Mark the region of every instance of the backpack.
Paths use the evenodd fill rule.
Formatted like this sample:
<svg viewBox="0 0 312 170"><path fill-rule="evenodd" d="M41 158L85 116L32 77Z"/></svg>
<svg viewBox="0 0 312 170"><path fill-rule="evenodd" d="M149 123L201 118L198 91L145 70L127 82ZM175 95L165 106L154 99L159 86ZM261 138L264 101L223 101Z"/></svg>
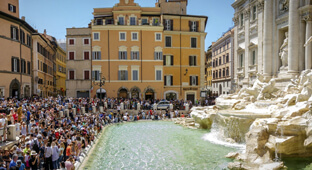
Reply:
<svg viewBox="0 0 312 170"><path fill-rule="evenodd" d="M37 143L38 142L34 142L33 149L34 150L38 153L39 153L39 147Z"/></svg>

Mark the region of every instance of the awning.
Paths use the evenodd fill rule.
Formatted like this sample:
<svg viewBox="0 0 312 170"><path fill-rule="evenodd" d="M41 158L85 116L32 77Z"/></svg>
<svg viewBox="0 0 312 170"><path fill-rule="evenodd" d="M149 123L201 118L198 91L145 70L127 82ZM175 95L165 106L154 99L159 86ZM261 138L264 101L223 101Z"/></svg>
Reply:
<svg viewBox="0 0 312 170"><path fill-rule="evenodd" d="M103 89L99 89L95 92L98 93L106 93L106 90L102 88Z"/></svg>

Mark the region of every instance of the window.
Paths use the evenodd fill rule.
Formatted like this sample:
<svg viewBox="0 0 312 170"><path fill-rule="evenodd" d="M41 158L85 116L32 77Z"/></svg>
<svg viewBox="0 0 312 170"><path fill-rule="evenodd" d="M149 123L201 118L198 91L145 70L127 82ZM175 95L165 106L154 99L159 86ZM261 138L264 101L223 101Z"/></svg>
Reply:
<svg viewBox="0 0 312 170"><path fill-rule="evenodd" d="M127 60L127 51L119 51L119 60Z"/></svg>
<svg viewBox="0 0 312 170"><path fill-rule="evenodd" d="M159 26L160 25L159 18L153 18L153 26Z"/></svg>
<svg viewBox="0 0 312 170"><path fill-rule="evenodd" d="M21 28L20 31L20 39L21 43L25 44L25 34L23 30Z"/></svg>
<svg viewBox="0 0 312 170"><path fill-rule="evenodd" d="M138 81L139 80L138 77L138 70L132 70L132 80L134 81Z"/></svg>
<svg viewBox="0 0 312 170"><path fill-rule="evenodd" d="M92 80L99 81L100 79L100 71L96 70L94 71L92 71Z"/></svg>
<svg viewBox="0 0 312 170"><path fill-rule="evenodd" d="M173 29L173 20L165 19L164 22L164 30L167 31L172 31Z"/></svg>
<svg viewBox="0 0 312 170"><path fill-rule="evenodd" d="M256 51L254 51L256 50L252 51L252 63L250 64L255 65L256 65Z"/></svg>
<svg viewBox="0 0 312 170"><path fill-rule="evenodd" d="M12 72L19 72L19 67L20 69L19 63L19 59L17 58L12 58L11 61L12 66L11 69L12 67Z"/></svg>
<svg viewBox="0 0 312 170"><path fill-rule="evenodd" d="M84 46L85 45L89 45L89 39L87 38L85 39L83 39Z"/></svg>
<svg viewBox="0 0 312 170"><path fill-rule="evenodd" d="M173 56L166 55L168 56L164 56L164 61L163 59L164 63L164 66L173 66L174 62L173 64Z"/></svg>
<svg viewBox="0 0 312 170"><path fill-rule="evenodd" d="M194 86L198 85L198 76L190 76L190 86Z"/></svg>
<svg viewBox="0 0 312 170"><path fill-rule="evenodd" d="M191 33L192 32L198 32L199 21L198 23L198 21L189 21L189 25Z"/></svg>
<svg viewBox="0 0 312 170"><path fill-rule="evenodd" d="M23 59L21 59L21 73L27 74L26 73L26 61Z"/></svg>
<svg viewBox="0 0 312 170"><path fill-rule="evenodd" d="M136 25L136 17L130 17L130 25Z"/></svg>
<svg viewBox="0 0 312 170"><path fill-rule="evenodd" d="M155 52L154 55L154 59L157 60L163 60L162 52Z"/></svg>
<svg viewBox="0 0 312 170"><path fill-rule="evenodd" d="M216 61L216 66L218 66L218 60L216 58L215 63Z"/></svg>
<svg viewBox="0 0 312 170"><path fill-rule="evenodd" d="M69 60L74 60L75 58L75 52L69 52Z"/></svg>
<svg viewBox="0 0 312 170"><path fill-rule="evenodd" d="M98 41L100 40L100 33L94 32L93 35L93 40Z"/></svg>
<svg viewBox="0 0 312 170"><path fill-rule="evenodd" d="M219 78L221 78L221 68L219 71Z"/></svg>
<svg viewBox="0 0 312 170"><path fill-rule="evenodd" d="M227 64L229 61L229 54L227 52L226 59Z"/></svg>
<svg viewBox="0 0 312 170"><path fill-rule="evenodd" d="M149 25L148 20L147 18L143 18L142 21L142 25Z"/></svg>
<svg viewBox="0 0 312 170"><path fill-rule="evenodd" d="M155 41L161 41L161 33L155 33Z"/></svg>
<svg viewBox="0 0 312 170"><path fill-rule="evenodd" d="M223 69L222 74L224 78L225 76L225 69Z"/></svg>
<svg viewBox="0 0 312 170"><path fill-rule="evenodd" d="M118 25L124 25L124 17L119 17L118 20Z"/></svg>
<svg viewBox="0 0 312 170"><path fill-rule="evenodd" d="M30 74L31 67L30 62L27 62L27 74Z"/></svg>
<svg viewBox="0 0 312 170"><path fill-rule="evenodd" d="M13 4L8 4L8 10L14 13L16 13L16 6L12 5Z"/></svg>
<svg viewBox="0 0 312 170"><path fill-rule="evenodd" d="M221 57L219 57L219 65L221 65L222 64Z"/></svg>
<svg viewBox="0 0 312 170"><path fill-rule="evenodd" d="M244 16L242 12L240 15L240 26L242 27L244 24Z"/></svg>
<svg viewBox="0 0 312 170"><path fill-rule="evenodd" d="M18 28L14 26L11 26L11 39L15 40L19 40Z"/></svg>
<svg viewBox="0 0 312 170"><path fill-rule="evenodd" d="M132 32L131 36L131 40L134 41L138 41L138 33L136 32Z"/></svg>
<svg viewBox="0 0 312 170"><path fill-rule="evenodd" d="M74 80L75 78L75 71L71 70L70 72L69 70L69 78L70 80Z"/></svg>
<svg viewBox="0 0 312 170"><path fill-rule="evenodd" d="M242 53L240 56L240 67L244 67L243 66L244 57Z"/></svg>
<svg viewBox="0 0 312 170"><path fill-rule="evenodd" d="M90 58L90 52L88 51L84 51L84 60L89 60Z"/></svg>
<svg viewBox="0 0 312 170"><path fill-rule="evenodd" d="M226 76L229 76L229 67L227 67L226 72Z"/></svg>
<svg viewBox="0 0 312 170"><path fill-rule="evenodd" d="M95 25L103 25L103 19L102 18L99 18L95 19Z"/></svg>
<svg viewBox="0 0 312 170"><path fill-rule="evenodd" d="M171 37L170 36L166 36L165 38L166 42L165 41L166 47L171 47Z"/></svg>
<svg viewBox="0 0 312 170"><path fill-rule="evenodd" d="M118 73L118 80L128 80L128 71L124 70L119 70Z"/></svg>
<svg viewBox="0 0 312 170"><path fill-rule="evenodd" d="M161 80L162 75L162 71L160 70L156 70L156 79L157 81L161 81L162 79Z"/></svg>
<svg viewBox="0 0 312 170"><path fill-rule="evenodd" d="M73 39L69 39L69 45L74 45L75 44L75 40Z"/></svg>
<svg viewBox="0 0 312 170"><path fill-rule="evenodd" d="M225 55L223 55L223 64L227 63L226 62Z"/></svg>
<svg viewBox="0 0 312 170"><path fill-rule="evenodd" d="M99 51L93 51L92 54L92 60L101 60L101 52Z"/></svg>
<svg viewBox="0 0 312 170"><path fill-rule="evenodd" d="M30 48L31 44L31 37L28 33L27 35L27 44Z"/></svg>
<svg viewBox="0 0 312 170"><path fill-rule="evenodd" d="M173 76L169 75L165 76L164 77L164 85L167 86L172 86L173 84Z"/></svg>
<svg viewBox="0 0 312 170"><path fill-rule="evenodd" d="M197 38L193 38L195 37L191 38L191 48L197 48Z"/></svg>
<svg viewBox="0 0 312 170"><path fill-rule="evenodd" d="M196 66L197 62L196 64L196 56L189 56L189 65L192 66Z"/></svg>
<svg viewBox="0 0 312 170"><path fill-rule="evenodd" d="M131 54L131 60L139 60L139 52L137 51L132 51Z"/></svg>
<svg viewBox="0 0 312 170"><path fill-rule="evenodd" d="M89 70L85 70L84 73L84 80L89 80L90 78L90 71Z"/></svg>
<svg viewBox="0 0 312 170"><path fill-rule="evenodd" d="M256 10L256 6L257 5L253 6L252 15L252 19L255 20L256 18L257 8Z"/></svg>
<svg viewBox="0 0 312 170"><path fill-rule="evenodd" d="M126 41L126 33L124 32L120 32L119 35L119 41Z"/></svg>

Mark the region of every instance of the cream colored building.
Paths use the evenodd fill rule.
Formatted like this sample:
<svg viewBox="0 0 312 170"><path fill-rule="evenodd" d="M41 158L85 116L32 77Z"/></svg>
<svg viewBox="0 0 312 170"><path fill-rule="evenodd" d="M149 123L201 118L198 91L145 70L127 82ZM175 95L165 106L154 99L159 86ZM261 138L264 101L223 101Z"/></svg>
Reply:
<svg viewBox="0 0 312 170"><path fill-rule="evenodd" d="M91 28L67 28L66 43L67 54L66 61L66 72L67 76L66 83L66 96L71 97L90 97L91 87L91 32Z"/></svg>
<svg viewBox="0 0 312 170"><path fill-rule="evenodd" d="M216 96L218 96L222 94L228 94L233 93L234 87L233 88L234 74L233 69L234 63L233 57L234 43L234 29L230 29L230 30L223 34L217 41L212 43L212 66L213 64L212 73L213 77L212 84L212 94Z"/></svg>
<svg viewBox="0 0 312 170"><path fill-rule="evenodd" d="M235 79L236 84L240 87L252 85L256 77L256 73L263 73L267 80L273 77L276 78L276 82L277 86L282 88L286 82L303 70L312 68L312 46L311 42L306 48L304 45L308 38L312 36L312 25L311 16L312 10L311 6L312 2L308 0L236 0L232 5L235 10L234 18L233 19L235 23L235 33L234 37L236 46L234 52L235 70L236 74ZM281 55L283 51L287 51L287 54L283 56L289 60L283 68L283 63L281 59ZM284 43L285 45L282 50L281 48ZM288 37L285 36L287 32Z"/></svg>

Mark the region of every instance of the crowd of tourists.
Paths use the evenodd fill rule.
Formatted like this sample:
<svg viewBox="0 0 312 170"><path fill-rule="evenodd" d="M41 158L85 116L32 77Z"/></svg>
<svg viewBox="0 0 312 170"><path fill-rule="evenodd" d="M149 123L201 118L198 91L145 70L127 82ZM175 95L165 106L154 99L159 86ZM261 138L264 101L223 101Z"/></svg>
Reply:
<svg viewBox="0 0 312 170"><path fill-rule="evenodd" d="M104 126L113 123L128 121L136 121L142 119L158 120L177 117L189 117L189 113L184 113L177 110L172 110L158 111L151 108L142 109L135 115L133 111L126 108L133 109L139 101L118 99L107 99L100 101L99 99L69 98L68 99L59 97L57 98L49 97L51 98L35 98L18 100L16 99L2 99L0 102L0 142L4 143L7 139L7 128L10 125L16 125L19 139L16 145L4 147L0 149L0 170L5 169L30 169L34 170L39 169L60 169L73 170L76 161L80 161L79 158L83 151L94 139ZM121 102L125 103L125 110L121 111L120 106ZM152 104L152 101L143 103L142 106L146 103ZM113 108L118 108L115 110L110 110ZM135 104L132 106L128 105Z"/></svg>

